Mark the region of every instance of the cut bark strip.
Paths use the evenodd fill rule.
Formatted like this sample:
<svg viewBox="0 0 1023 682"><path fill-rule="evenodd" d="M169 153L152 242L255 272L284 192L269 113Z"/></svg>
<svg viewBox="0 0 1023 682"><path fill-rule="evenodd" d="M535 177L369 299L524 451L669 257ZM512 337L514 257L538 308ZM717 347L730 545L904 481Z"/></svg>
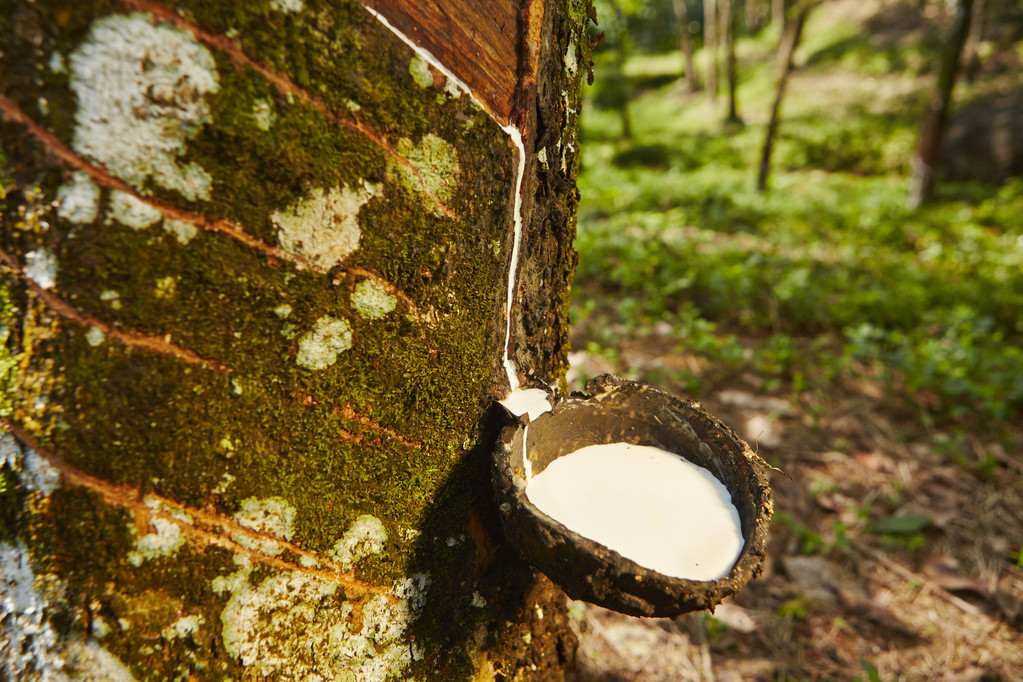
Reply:
<svg viewBox="0 0 1023 682"><path fill-rule="evenodd" d="M458 215L436 195L426 182L419 168L397 151L391 143L365 123L355 118L342 118L330 109L324 101L301 88L286 75L270 69L246 54L231 40L223 36L211 33L190 22L162 4L148 0L118 0L125 8L151 14L154 18L172 25L191 34L198 40L226 54L239 70L249 68L263 76L283 97L291 96L314 108L335 124L360 133L386 152L392 159L410 171L442 215L452 220L458 220Z"/></svg>
<svg viewBox="0 0 1023 682"><path fill-rule="evenodd" d="M108 336L131 348L139 348L159 354L171 356L193 365L197 365L209 370L223 374L231 374L233 369L202 357L193 351L179 346L171 342L169 334L164 336L143 334L132 331L123 331L100 320L84 313L45 289L27 275L12 256L0 249L0 264L11 271L51 310L62 317L73 321L83 326L94 326Z"/></svg>
<svg viewBox="0 0 1023 682"><path fill-rule="evenodd" d="M174 523L191 542L199 547L219 547L282 571L299 573L342 585L349 596L356 597L368 594L383 594L393 599L389 588L360 581L345 573L338 562L305 550L275 535L243 526L233 519L201 509L187 507L175 501L151 493L144 495L138 487L113 484L79 470L56 455L41 448L34 436L21 426L6 417L0 417L0 425L16 437L18 441L44 459L71 485L85 488L101 497L108 504L130 510L141 518L158 517ZM270 541L286 551L330 569L310 568L247 547L231 538L241 536L262 542ZM194 523L189 523L161 510L168 509L181 515L187 515ZM145 504L146 497L159 503L154 507Z"/></svg>

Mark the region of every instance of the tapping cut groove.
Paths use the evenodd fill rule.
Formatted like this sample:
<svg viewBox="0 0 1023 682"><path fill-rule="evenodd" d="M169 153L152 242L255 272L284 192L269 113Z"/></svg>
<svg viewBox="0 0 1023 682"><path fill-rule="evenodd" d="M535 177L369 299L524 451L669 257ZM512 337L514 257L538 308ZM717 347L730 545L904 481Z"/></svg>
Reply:
<svg viewBox="0 0 1023 682"><path fill-rule="evenodd" d="M159 211L163 218L189 223L208 231L221 233L266 256L270 259L292 263L301 268L317 270L316 266L306 258L282 250L246 233L240 225L224 219L210 219L201 214L179 208L142 194L126 182L112 175L105 169L89 162L70 149L61 141L30 118L10 99L0 96L0 116L6 120L25 126L30 134L40 143L46 153L74 169L86 172L96 184L128 194ZM406 293L374 271L358 266L341 266L341 270L352 275L360 275L373 280L405 304L418 323L422 324L416 304Z"/></svg>
<svg viewBox="0 0 1023 682"><path fill-rule="evenodd" d="M190 541L199 548L219 547L282 571L299 573L341 585L349 596L358 597L367 594L380 594L394 600L388 588L361 581L345 573L338 562L308 551L273 534L252 529L237 523L234 519L202 509L188 507L177 502L151 493L145 496L138 487L114 484L78 470L58 456L41 448L35 437L18 424L6 417L0 417L0 426L10 432L23 446L32 450L60 473L65 481L72 485L85 488L101 497L108 504L126 509L143 518L156 516L175 524ZM299 557L311 560L330 569L310 568L264 553L241 544L231 537L243 536L252 540L269 541ZM167 508L180 515L185 514L194 521L194 525L180 519L173 514L162 512L160 508ZM144 503L147 496L159 504L154 508Z"/></svg>
<svg viewBox="0 0 1023 682"><path fill-rule="evenodd" d="M92 326L101 330L103 334L117 340L126 346L133 348L139 348L156 353L171 356L193 365L197 365L220 374L230 374L233 369L202 357L193 351L179 346L170 341L170 335L149 335L131 331L123 331L100 320L84 313L43 288L26 274L11 255L0 249L0 263L23 281L36 297L55 313L64 318L69 319L83 326Z"/></svg>

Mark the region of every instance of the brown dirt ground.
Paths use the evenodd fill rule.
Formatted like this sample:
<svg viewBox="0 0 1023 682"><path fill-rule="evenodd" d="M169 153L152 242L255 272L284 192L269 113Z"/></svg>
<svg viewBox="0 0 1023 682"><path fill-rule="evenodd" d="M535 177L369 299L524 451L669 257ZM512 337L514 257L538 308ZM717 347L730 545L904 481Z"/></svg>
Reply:
<svg viewBox="0 0 1023 682"><path fill-rule="evenodd" d="M704 407L740 432L779 472L772 473L776 510L764 575L711 613L689 614L676 619L635 619L576 601L569 606L580 642L573 682L804 680L936 680L962 682L1023 680L1023 573L1017 553L1023 550L1023 423L1005 424L1003 434L957 424L954 428L934 426L896 401L883 384L852 378L837 388L799 395L763 392L760 379L740 372L714 378L702 359L679 353L676 341L655 336L621 342L616 367L599 357L583 353L573 356L577 381L609 370L639 380L649 371L681 368L703 374L700 399ZM916 520L926 526L900 533L879 534L872 524L887 519ZM680 393L682 387L667 380L660 385Z"/></svg>

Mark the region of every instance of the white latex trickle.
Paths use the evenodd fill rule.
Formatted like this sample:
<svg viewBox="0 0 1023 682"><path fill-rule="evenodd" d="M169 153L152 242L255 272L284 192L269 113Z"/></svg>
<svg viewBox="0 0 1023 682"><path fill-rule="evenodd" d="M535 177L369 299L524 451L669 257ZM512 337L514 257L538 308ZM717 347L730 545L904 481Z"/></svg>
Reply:
<svg viewBox="0 0 1023 682"><path fill-rule="evenodd" d="M494 119L516 147L518 166L515 186L513 223L514 231L513 247L509 269L506 305L506 329L504 347L503 364L512 392L521 386L517 376L517 368L509 350L511 339L512 313L522 233L522 187L526 164L526 154L520 130L513 124L503 124L470 89L467 84L458 78L430 52L414 43L411 39L395 27L380 13L369 7L364 8L422 58L452 82L462 91L467 94L490 116Z"/></svg>
<svg viewBox="0 0 1023 682"><path fill-rule="evenodd" d="M536 476L527 476L526 496L538 509L577 533L604 545L641 565L668 576L697 580L716 580L730 572L744 545L738 513L725 486L707 470L691 463L678 455L653 447L616 443L584 447L555 460Z"/></svg>

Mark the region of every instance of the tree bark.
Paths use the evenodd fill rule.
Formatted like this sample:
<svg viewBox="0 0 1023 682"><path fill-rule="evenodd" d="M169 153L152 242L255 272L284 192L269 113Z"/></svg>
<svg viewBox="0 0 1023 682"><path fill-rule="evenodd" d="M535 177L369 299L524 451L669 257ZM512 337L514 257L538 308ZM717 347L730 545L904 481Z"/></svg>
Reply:
<svg viewBox="0 0 1023 682"><path fill-rule="evenodd" d="M686 0L674 0L674 9L679 25L679 44L685 60L685 76L690 92L697 92L700 88L699 76L695 67L693 43L689 28L690 24Z"/></svg>
<svg viewBox="0 0 1023 682"><path fill-rule="evenodd" d="M579 75L589 60L582 0L508 0L504 2L377 0L230 2L0 0L0 357L0 679L184 679L377 680L558 679L575 651L560 590L530 568L505 541L491 495L490 454L504 414L493 403L509 391L505 357L517 366L517 381L558 384L566 367L568 294L574 263Z"/></svg>
<svg viewBox="0 0 1023 682"><path fill-rule="evenodd" d="M724 0L725 45L726 49L726 76L728 85L729 111L726 122L730 124L741 124L742 120L738 113L737 106L737 70L735 48L735 44L737 29L738 5L737 0Z"/></svg>
<svg viewBox="0 0 1023 682"><path fill-rule="evenodd" d="M744 14L745 24L745 28L747 35L754 35L760 31L763 26L764 17L761 0L745 0L745 10Z"/></svg>
<svg viewBox="0 0 1023 682"><path fill-rule="evenodd" d="M770 159L772 154L774 140L778 129L780 118L780 111L788 79L793 68L793 56L799 44L804 25L808 14L812 6L809 2L804 2L796 8L794 15L786 24L786 32L783 36L778 58L778 74L770 118L766 131L758 177L757 187L759 191L765 191L769 185Z"/></svg>
<svg viewBox="0 0 1023 682"><path fill-rule="evenodd" d="M717 0L703 0L704 12L704 49L706 56L706 70L705 85L708 96L712 102L716 100L718 87L717 30L718 19L717 14Z"/></svg>
<svg viewBox="0 0 1023 682"><path fill-rule="evenodd" d="M906 206L911 209L917 209L932 199L935 180L941 161L941 154L951 106L952 93L961 60L962 51L970 28L971 14L974 0L958 0L955 21L941 53L935 87L930 96L921 126L916 154L912 162L912 176Z"/></svg>
<svg viewBox="0 0 1023 682"><path fill-rule="evenodd" d="M964 47L962 61L964 68L964 78L968 83L973 81L981 66L978 49L983 33L984 16L987 3L986 0L974 0L971 15L970 26Z"/></svg>

